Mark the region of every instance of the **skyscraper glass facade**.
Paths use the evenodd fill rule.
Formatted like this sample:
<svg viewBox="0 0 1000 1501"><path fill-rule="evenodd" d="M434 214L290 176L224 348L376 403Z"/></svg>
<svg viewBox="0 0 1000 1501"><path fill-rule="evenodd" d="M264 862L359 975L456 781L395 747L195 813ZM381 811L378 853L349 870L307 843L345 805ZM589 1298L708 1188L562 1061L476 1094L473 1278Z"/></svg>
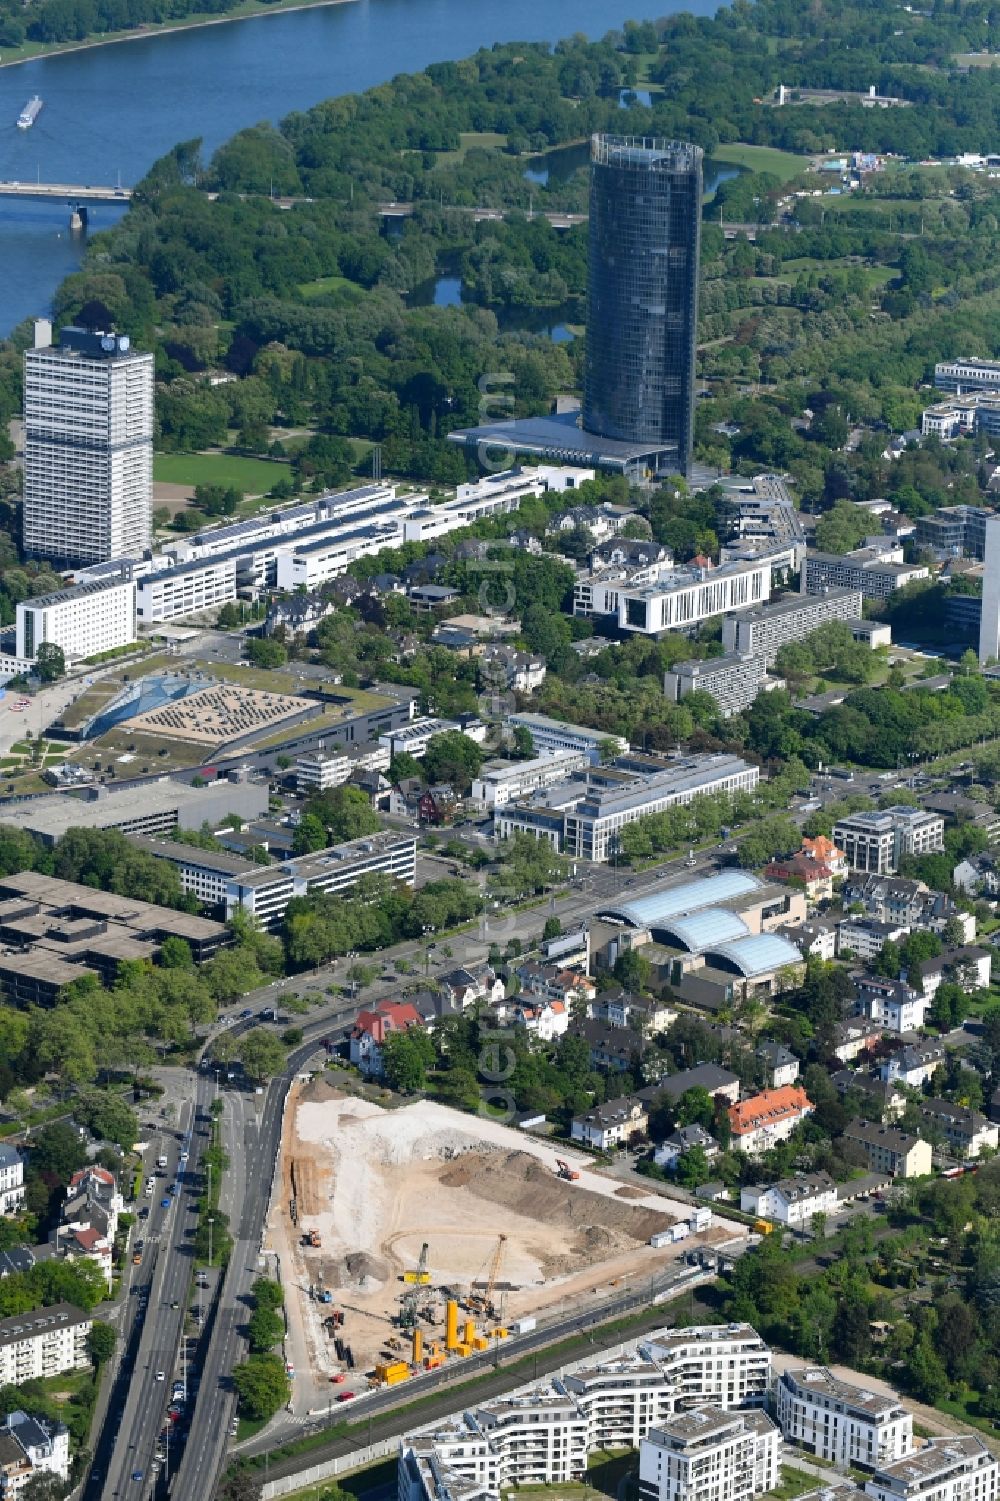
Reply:
<svg viewBox="0 0 1000 1501"><path fill-rule="evenodd" d="M587 336L583 415L583 430L606 437L662 447L661 468L687 472L692 438L702 186L703 151L695 145L657 139L596 135L592 138L591 163Z"/></svg>

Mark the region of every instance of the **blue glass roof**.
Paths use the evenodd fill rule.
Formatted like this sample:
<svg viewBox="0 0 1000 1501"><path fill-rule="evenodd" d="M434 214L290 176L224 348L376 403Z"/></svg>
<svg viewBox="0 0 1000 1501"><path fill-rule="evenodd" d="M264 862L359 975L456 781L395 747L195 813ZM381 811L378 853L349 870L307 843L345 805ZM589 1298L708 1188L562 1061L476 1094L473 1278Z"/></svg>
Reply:
<svg viewBox="0 0 1000 1501"><path fill-rule="evenodd" d="M763 933L720 944L705 956L711 961L720 960L732 966L745 977L752 977L773 971L785 965L802 963L802 954L789 940L777 934Z"/></svg>
<svg viewBox="0 0 1000 1501"><path fill-rule="evenodd" d="M707 908L687 916L663 922L657 926L663 935L694 953L699 953L727 942L749 936L750 929L739 915L725 908Z"/></svg>
<svg viewBox="0 0 1000 1501"><path fill-rule="evenodd" d="M760 888L763 883L756 877L744 871L729 868L714 875L660 890L638 898L602 908L598 915L619 919L637 928L661 926L671 918L698 911Z"/></svg>

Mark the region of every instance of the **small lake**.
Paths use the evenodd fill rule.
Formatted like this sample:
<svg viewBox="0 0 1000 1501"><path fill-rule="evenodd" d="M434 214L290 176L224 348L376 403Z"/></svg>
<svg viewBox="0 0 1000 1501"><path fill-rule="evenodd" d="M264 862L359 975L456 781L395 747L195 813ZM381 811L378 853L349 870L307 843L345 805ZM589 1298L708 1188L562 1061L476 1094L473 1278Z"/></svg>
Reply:
<svg viewBox="0 0 1000 1501"><path fill-rule="evenodd" d="M590 150L589 142L577 142L565 146L553 148L532 158L523 175L527 181L538 186L563 185L577 172L588 167ZM743 169L736 165L719 161L707 156L703 163L704 195L706 200L712 198L720 183L739 175Z"/></svg>

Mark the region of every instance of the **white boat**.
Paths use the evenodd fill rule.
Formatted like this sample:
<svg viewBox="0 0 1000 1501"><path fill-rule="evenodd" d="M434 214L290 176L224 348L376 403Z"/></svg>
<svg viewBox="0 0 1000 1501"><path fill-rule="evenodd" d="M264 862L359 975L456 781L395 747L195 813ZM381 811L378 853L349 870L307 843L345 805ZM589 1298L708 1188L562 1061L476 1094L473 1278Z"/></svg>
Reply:
<svg viewBox="0 0 1000 1501"><path fill-rule="evenodd" d="M43 106L43 101L39 95L31 98L20 113L17 122L18 128L26 130L32 127Z"/></svg>

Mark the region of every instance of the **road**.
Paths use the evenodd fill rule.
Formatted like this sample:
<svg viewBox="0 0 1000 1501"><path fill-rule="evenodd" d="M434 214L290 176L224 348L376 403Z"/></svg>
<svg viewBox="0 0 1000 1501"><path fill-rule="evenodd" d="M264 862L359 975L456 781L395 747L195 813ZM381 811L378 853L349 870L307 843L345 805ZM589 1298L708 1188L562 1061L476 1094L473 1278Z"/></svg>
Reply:
<svg viewBox="0 0 1000 1501"><path fill-rule="evenodd" d="M120 1351L109 1396L107 1419L96 1448L95 1461L84 1494L88 1501L116 1497L143 1501L154 1494L155 1480L151 1470L171 1391L171 1384L179 1369L182 1330L193 1273L192 1237L196 1227L200 1152L207 1143L207 1124L194 1118L210 1104L213 1085L206 1079L199 1082L195 1101L183 1105L176 1127L164 1144L150 1148L169 1157L169 1168L157 1179L147 1221L139 1221L135 1233L146 1241L142 1263L134 1272L121 1316ZM161 1200L171 1198L170 1208L162 1208ZM188 1152L187 1163L180 1162L182 1152ZM141 1472L141 1481L131 1478Z"/></svg>

